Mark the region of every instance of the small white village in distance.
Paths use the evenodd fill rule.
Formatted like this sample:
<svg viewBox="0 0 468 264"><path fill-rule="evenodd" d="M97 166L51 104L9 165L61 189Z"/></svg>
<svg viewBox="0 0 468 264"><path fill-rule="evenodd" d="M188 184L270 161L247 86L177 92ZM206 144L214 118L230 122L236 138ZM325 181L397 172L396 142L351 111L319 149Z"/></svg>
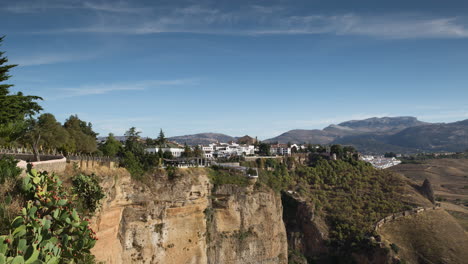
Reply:
<svg viewBox="0 0 468 264"><path fill-rule="evenodd" d="M245 160L255 160L258 158L278 158L288 156L296 156L296 154L306 153L323 148L323 150L318 153L326 159L337 160L336 154L332 153L330 146L326 146L306 144L267 144L268 150L261 150L259 146L253 138L246 136L252 144L244 144L237 142L219 142L202 145L191 146L183 145L173 141L167 141L162 145L147 146L144 151L151 154L162 153L170 153L170 157L175 161L182 160L188 156L183 154L186 152L188 147L192 153L198 151L200 152L199 158L210 160L209 164L223 164L215 162L220 160L227 161L240 160L241 158ZM385 169L402 163L396 157L401 157L400 153L395 157L385 157L384 155L364 155L358 154L359 159L369 163L376 168L381 169ZM124 144L126 140L125 136L115 137ZM108 137L103 137L98 139L98 143L104 143ZM199 166L208 165L200 162ZM179 163L175 163L182 167Z"/></svg>

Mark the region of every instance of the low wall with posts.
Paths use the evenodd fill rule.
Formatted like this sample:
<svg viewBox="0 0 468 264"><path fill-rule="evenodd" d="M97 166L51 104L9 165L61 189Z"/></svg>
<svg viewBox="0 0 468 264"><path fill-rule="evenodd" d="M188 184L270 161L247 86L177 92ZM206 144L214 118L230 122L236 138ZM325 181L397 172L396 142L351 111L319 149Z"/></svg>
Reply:
<svg viewBox="0 0 468 264"><path fill-rule="evenodd" d="M92 169L98 166L102 166L113 169L119 165L118 159L107 157L99 157L75 155L70 155L66 157L56 151L45 152L39 154L41 161L35 161L35 156L31 151L24 148L0 148L0 156L5 155L11 156L20 161L16 165L22 169L26 169L29 162L36 170L58 173L64 172L68 163L74 163L78 167L84 169Z"/></svg>
<svg viewBox="0 0 468 264"><path fill-rule="evenodd" d="M98 167L106 167L112 169L113 169L119 166L119 164L118 159L114 158L106 157L82 156L68 156L67 159L69 163L72 163L79 168L83 170L87 170L92 169Z"/></svg>

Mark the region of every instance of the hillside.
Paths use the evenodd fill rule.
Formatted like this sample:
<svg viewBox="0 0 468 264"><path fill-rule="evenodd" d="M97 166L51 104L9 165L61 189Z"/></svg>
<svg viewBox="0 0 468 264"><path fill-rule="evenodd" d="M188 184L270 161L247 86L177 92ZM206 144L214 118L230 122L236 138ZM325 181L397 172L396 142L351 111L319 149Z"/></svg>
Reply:
<svg viewBox="0 0 468 264"><path fill-rule="evenodd" d="M456 221L445 210L434 210L414 215L403 217L386 224L379 230L383 240L396 245L399 257L409 263L465 263L468 258L468 236Z"/></svg>
<svg viewBox="0 0 468 264"><path fill-rule="evenodd" d="M224 134L218 133L199 133L197 134L178 136L167 138L171 141L174 141L181 144L195 145L204 144L202 145L219 142L223 142L236 141L236 138Z"/></svg>
<svg viewBox="0 0 468 264"><path fill-rule="evenodd" d="M276 137L266 140L268 142L273 142L288 143L286 142L299 143L328 144L340 138L365 134L379 135L396 133L406 128L427 124L418 120L414 117L407 117L403 116L401 117L394 117L370 118L362 120L353 120L340 123L337 125L330 125L322 130L303 130L297 129L286 132Z"/></svg>
<svg viewBox="0 0 468 264"><path fill-rule="evenodd" d="M409 178L418 184L422 183L427 178L432 184L436 198L441 202L443 208L445 209L456 218L461 225L468 231L468 159L432 159L434 160L421 161L421 164L401 164L390 168L390 170L397 172Z"/></svg>
<svg viewBox="0 0 468 264"><path fill-rule="evenodd" d="M409 127L414 127L426 124L428 123L420 121L417 118L409 116L402 116L400 117L385 117L379 118L375 117L362 120L354 120L343 122L338 125L339 127L343 127L350 130L358 131L364 133L395 133ZM324 129L325 130L329 129L333 126L331 126Z"/></svg>
<svg viewBox="0 0 468 264"><path fill-rule="evenodd" d="M385 139L386 143L393 145L427 151L451 151L455 152L460 151L465 151L468 147L468 120L444 124L433 124L415 127L411 127L403 130L400 132L390 136Z"/></svg>

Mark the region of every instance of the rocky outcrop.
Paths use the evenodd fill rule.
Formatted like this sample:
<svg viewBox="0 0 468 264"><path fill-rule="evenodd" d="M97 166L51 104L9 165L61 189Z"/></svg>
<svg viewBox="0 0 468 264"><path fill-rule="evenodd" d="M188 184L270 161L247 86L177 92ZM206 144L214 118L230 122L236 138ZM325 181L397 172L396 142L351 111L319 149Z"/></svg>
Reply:
<svg viewBox="0 0 468 264"><path fill-rule="evenodd" d="M433 190L432 185L428 179L425 179L421 187L420 188L420 192L433 203L435 203L434 191Z"/></svg>
<svg viewBox="0 0 468 264"><path fill-rule="evenodd" d="M312 258L316 258L321 255L328 254L328 249L325 242L328 240L328 229L324 221L315 214L313 207L306 202L288 193L283 193L282 195L283 209L284 207L283 218L287 231L288 244L290 249L302 253L305 257Z"/></svg>
<svg viewBox="0 0 468 264"><path fill-rule="evenodd" d="M287 263L287 243L285 229L282 220L282 206L280 197L270 189L254 190L252 185L248 187L240 188L234 185L225 185L215 188L213 191L212 207L208 208L207 215L208 224L207 228L208 248L208 263L223 263L227 264L242 263L246 264L261 263L265 264L274 263Z"/></svg>
<svg viewBox="0 0 468 264"><path fill-rule="evenodd" d="M230 186L222 186L214 190L208 179L206 169L180 169L169 177L163 170L151 179L145 180L146 184L132 181L128 175L121 175L117 177L105 177L102 184L106 191L107 197L101 210L95 218L95 228L99 239L93 251L97 259L108 264L115 263L236 263L287 263L287 247L285 229L281 220L282 210L280 197L271 190L253 190L253 186L248 187Z"/></svg>

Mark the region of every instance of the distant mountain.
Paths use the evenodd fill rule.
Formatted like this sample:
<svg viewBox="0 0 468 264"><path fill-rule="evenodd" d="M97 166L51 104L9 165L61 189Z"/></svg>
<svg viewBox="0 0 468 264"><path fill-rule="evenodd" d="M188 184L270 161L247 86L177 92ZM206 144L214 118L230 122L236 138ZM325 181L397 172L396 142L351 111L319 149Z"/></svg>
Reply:
<svg viewBox="0 0 468 264"><path fill-rule="evenodd" d="M269 142L292 143L333 144L353 145L360 151L366 153L383 153L388 152L405 153L444 151L454 152L468 150L468 120L451 123L430 123L422 122L413 117L403 116L405 117L393 117L371 118L363 120L355 120L343 122L337 125L331 125L321 130L292 130L265 141Z"/></svg>
<svg viewBox="0 0 468 264"><path fill-rule="evenodd" d="M323 130L327 131L331 131L342 130L343 133L395 133L402 130L407 128L412 127L428 124L424 122L420 121L415 117L405 116L400 117L385 117L379 118L375 117L362 120L354 120L343 122L337 125L331 125Z"/></svg>
<svg viewBox="0 0 468 264"><path fill-rule="evenodd" d="M468 119L466 120L452 123L434 124L407 128L395 134L386 137L385 140L388 144L416 149L424 151L449 151L454 152L468 150Z"/></svg>
<svg viewBox="0 0 468 264"><path fill-rule="evenodd" d="M451 123L427 124L407 128L393 134L365 134L353 136L348 136L337 139L331 143L353 145L362 152L377 153L391 152L402 153L427 152L438 152L442 151L455 152L465 151L468 147L468 118L467 120Z"/></svg>
<svg viewBox="0 0 468 264"><path fill-rule="evenodd" d="M326 131L322 130L312 130L294 129L296 130L291 130L271 139L263 140L266 142L275 143L273 142L286 143L290 142L293 143L306 143L323 144L327 144L331 142L338 137L337 135L331 132Z"/></svg>
<svg viewBox="0 0 468 264"><path fill-rule="evenodd" d="M361 120L354 120L343 122L337 125L331 125L321 130L313 129L315 130L298 130L300 129L291 130L276 137L266 140L268 142L273 142L288 143L286 142L298 143L328 144L342 137L359 135L371 133L376 134L389 134L398 132L406 128L427 124L418 120L414 117L402 116L404 117L389 117L375 118L377 117Z"/></svg>
<svg viewBox="0 0 468 264"><path fill-rule="evenodd" d="M178 143L183 144L185 143L189 145L197 145L201 144L205 145L207 144L219 142L223 142L236 141L236 138L224 134L216 133L198 133L200 134L185 135L181 136L177 136L168 138L170 141L174 141Z"/></svg>

